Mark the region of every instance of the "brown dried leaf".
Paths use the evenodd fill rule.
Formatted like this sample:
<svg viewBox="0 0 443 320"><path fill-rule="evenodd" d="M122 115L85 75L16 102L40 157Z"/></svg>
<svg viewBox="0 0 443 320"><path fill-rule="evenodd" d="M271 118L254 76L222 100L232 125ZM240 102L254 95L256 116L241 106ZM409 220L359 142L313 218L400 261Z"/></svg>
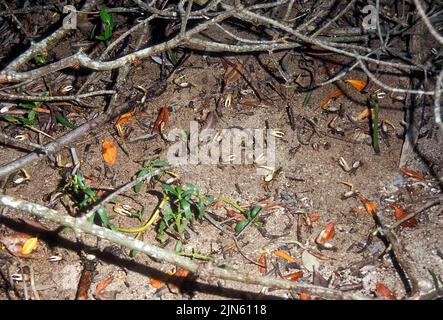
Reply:
<svg viewBox="0 0 443 320"><path fill-rule="evenodd" d="M259 263L265 266L266 267L259 267L259 272L263 274L264 273L266 273L267 269L267 259L265 254L262 254L259 258L258 263Z"/></svg>
<svg viewBox="0 0 443 320"><path fill-rule="evenodd" d="M168 108L165 106L166 107L162 107L156 120L155 121L154 126L152 132L154 132L161 133L168 120L169 116Z"/></svg>
<svg viewBox="0 0 443 320"><path fill-rule="evenodd" d="M399 170L401 171L400 172L407 176L414 178L418 180L425 180L424 175L421 173L417 171L404 168L403 168Z"/></svg>
<svg viewBox="0 0 443 320"><path fill-rule="evenodd" d="M225 85L229 86L233 84L239 80L241 78L242 74L245 74L245 70L242 64L238 63L234 65L229 65L227 69L224 77Z"/></svg>
<svg viewBox="0 0 443 320"><path fill-rule="evenodd" d="M100 295L101 295L104 290L111 284L114 279L114 275L113 277L112 275L100 281L96 286L95 294L99 296Z"/></svg>
<svg viewBox="0 0 443 320"><path fill-rule="evenodd" d="M397 221L401 219L407 215L407 212L406 212L399 207L393 204L390 205L390 206L394 211L394 215ZM418 222L417 221L415 217L413 217L409 219L400 224L403 227L407 227L412 228L417 227Z"/></svg>
<svg viewBox="0 0 443 320"><path fill-rule="evenodd" d="M327 109L327 107L332 100L344 94L344 93L341 89L337 89L323 99L321 103L321 108L323 109Z"/></svg>
<svg viewBox="0 0 443 320"><path fill-rule="evenodd" d="M382 283L377 281L375 293L377 297L382 297L387 300L395 300L397 299L394 293Z"/></svg>

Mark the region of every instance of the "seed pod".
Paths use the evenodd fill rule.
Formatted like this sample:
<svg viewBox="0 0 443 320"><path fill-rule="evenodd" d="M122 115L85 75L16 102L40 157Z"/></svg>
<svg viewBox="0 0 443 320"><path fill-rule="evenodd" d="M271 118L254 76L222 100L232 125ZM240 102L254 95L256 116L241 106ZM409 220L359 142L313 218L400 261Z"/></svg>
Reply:
<svg viewBox="0 0 443 320"><path fill-rule="evenodd" d="M63 259L62 256L56 255L52 255L54 256L50 256L48 259L49 262L57 262L62 260Z"/></svg>
<svg viewBox="0 0 443 320"><path fill-rule="evenodd" d="M340 157L338 163L339 161L339 164L345 172L347 172L351 171L352 168L349 165L343 157Z"/></svg>

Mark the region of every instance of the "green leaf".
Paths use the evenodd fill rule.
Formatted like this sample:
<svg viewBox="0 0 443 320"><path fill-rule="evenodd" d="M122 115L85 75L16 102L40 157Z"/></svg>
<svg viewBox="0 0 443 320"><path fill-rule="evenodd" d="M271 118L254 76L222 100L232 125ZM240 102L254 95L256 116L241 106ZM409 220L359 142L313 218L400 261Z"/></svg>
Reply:
<svg viewBox="0 0 443 320"><path fill-rule="evenodd" d="M43 55L39 55L35 56L36 63L37 62L41 64L43 64L47 61L46 60Z"/></svg>
<svg viewBox="0 0 443 320"><path fill-rule="evenodd" d="M101 35L95 37L99 40L105 41L109 40L112 36L113 23L113 19L111 15L107 12L104 10L100 10L100 16L103 26L103 31Z"/></svg>
<svg viewBox="0 0 443 320"><path fill-rule="evenodd" d="M251 216L251 219L255 218L256 215L261 211L262 207L260 206L254 206L251 211L250 218Z"/></svg>
<svg viewBox="0 0 443 320"><path fill-rule="evenodd" d="M162 160L157 160L153 162L152 165L154 167L160 167L167 166L170 164L166 161Z"/></svg>
<svg viewBox="0 0 443 320"><path fill-rule="evenodd" d="M96 213L94 213L94 214L88 217L87 221L92 224L93 224L95 219Z"/></svg>
<svg viewBox="0 0 443 320"><path fill-rule="evenodd" d="M137 250L133 249L131 250L130 251L130 257L132 257L132 258L136 256L137 252Z"/></svg>
<svg viewBox="0 0 443 320"><path fill-rule="evenodd" d="M199 212L198 217L199 219L203 218L206 210L206 206L204 202L202 201L201 200L198 204L198 208Z"/></svg>
<svg viewBox="0 0 443 320"><path fill-rule="evenodd" d="M235 229L236 234L238 234L248 225L249 221L250 220L243 220L241 221L240 221L236 224Z"/></svg>
<svg viewBox="0 0 443 320"><path fill-rule="evenodd" d="M151 170L150 168L144 168L137 173L136 177L139 178L148 174L152 171ZM142 183L140 182L133 187L134 191L134 192L139 193L141 191Z"/></svg>
<svg viewBox="0 0 443 320"><path fill-rule="evenodd" d="M174 66L177 65L178 62L176 56L175 52L171 50L167 50L167 52L166 50L167 56L170 61Z"/></svg>
<svg viewBox="0 0 443 320"><path fill-rule="evenodd" d="M37 112L36 111L32 111L30 112L29 112L27 116L28 120L33 121L34 121L37 114Z"/></svg>
<svg viewBox="0 0 443 320"><path fill-rule="evenodd" d="M163 208L166 213L166 214L163 219L166 223L167 222L174 218L175 215L173 211L169 205L165 206L163 207L165 208Z"/></svg>
<svg viewBox="0 0 443 320"><path fill-rule="evenodd" d="M184 223L179 223L181 222L176 223L177 231L179 234L183 234L183 233L185 229L186 224L184 220Z"/></svg>
<svg viewBox="0 0 443 320"><path fill-rule="evenodd" d="M112 16L106 11L102 9L99 12L100 17L103 23L107 25L111 25L112 27L113 21Z"/></svg>
<svg viewBox="0 0 443 320"><path fill-rule="evenodd" d="M242 214L244 215L247 220L251 220L251 210L245 210Z"/></svg>
<svg viewBox="0 0 443 320"><path fill-rule="evenodd" d="M38 123L37 119L36 118L37 113L36 111L32 111L27 114L26 118L21 118L20 121L25 125L33 125Z"/></svg>
<svg viewBox="0 0 443 320"><path fill-rule="evenodd" d="M184 211L185 216L188 221L191 219L191 211L190 204L184 199L183 199L179 201Z"/></svg>
<svg viewBox="0 0 443 320"><path fill-rule="evenodd" d="M175 252L181 252L182 246L183 245L181 241L179 239L176 243L175 248Z"/></svg>
<svg viewBox="0 0 443 320"><path fill-rule="evenodd" d="M159 225L158 223L157 238L158 239L161 241L164 234L164 230L165 231L167 227L166 224L164 220L160 220Z"/></svg>
<svg viewBox="0 0 443 320"><path fill-rule="evenodd" d="M23 103L19 104L20 107L28 109L32 109L36 107L35 102L33 103Z"/></svg>
<svg viewBox="0 0 443 320"><path fill-rule="evenodd" d="M20 122L19 121L16 117L8 115L5 115L1 117L3 118L3 119L9 122L16 123L16 124Z"/></svg>
<svg viewBox="0 0 443 320"><path fill-rule="evenodd" d="M59 112L58 111L55 115L56 120L61 124L69 128L74 129L78 127L72 123L68 120Z"/></svg>
<svg viewBox="0 0 443 320"><path fill-rule="evenodd" d="M105 227L107 227L111 224L108 222L110 222L109 218L105 209L103 206L100 206L98 210L97 211L102 222Z"/></svg>
<svg viewBox="0 0 443 320"><path fill-rule="evenodd" d="M168 185L161 183L160 184L161 188L166 191L176 196L177 198L179 195L179 194L175 189Z"/></svg>

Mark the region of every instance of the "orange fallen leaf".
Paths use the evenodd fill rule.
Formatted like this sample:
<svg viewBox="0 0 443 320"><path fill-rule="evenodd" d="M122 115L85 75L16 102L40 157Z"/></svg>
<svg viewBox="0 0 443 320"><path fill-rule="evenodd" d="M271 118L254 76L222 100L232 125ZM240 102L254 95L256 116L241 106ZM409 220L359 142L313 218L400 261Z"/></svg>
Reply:
<svg viewBox="0 0 443 320"><path fill-rule="evenodd" d="M364 206L368 214L370 214L372 217L376 212L376 210L377 206L376 201L370 201L363 197L364 196L359 196L359 199L360 201Z"/></svg>
<svg viewBox="0 0 443 320"><path fill-rule="evenodd" d="M114 280L114 276L111 275L111 276L100 281L96 286L95 294L99 296L112 282Z"/></svg>
<svg viewBox="0 0 443 320"><path fill-rule="evenodd" d="M393 204L390 205L390 206L394 211L394 215L397 221L401 219L407 215L407 213L399 207ZM401 226L406 227L412 228L417 226L417 221L415 217L413 217L409 219L400 224Z"/></svg>
<svg viewBox="0 0 443 320"><path fill-rule="evenodd" d="M330 223L322 230L316 239L316 242L319 244L324 244L334 236L335 232L335 225L334 223Z"/></svg>
<svg viewBox="0 0 443 320"><path fill-rule="evenodd" d="M166 284L162 281L157 279L151 278L150 279L150 284L151 284L153 288L158 289L164 286Z"/></svg>
<svg viewBox="0 0 443 320"><path fill-rule="evenodd" d="M323 109L327 109L327 107L332 100L333 99L338 97L344 94L344 93L341 89L337 89L323 99L321 103L321 108Z"/></svg>
<svg viewBox="0 0 443 320"><path fill-rule="evenodd" d="M154 132L161 133L168 120L169 116L168 108L165 106L166 107L162 107L156 120L155 121L154 126L152 132Z"/></svg>
<svg viewBox="0 0 443 320"><path fill-rule="evenodd" d="M413 170L405 169L407 168L403 168L399 170L401 171L400 172L407 176L414 178L418 180L425 180L424 175L421 173L417 171Z"/></svg>
<svg viewBox="0 0 443 320"><path fill-rule="evenodd" d="M38 239L37 237L34 237L27 239L23 245L22 250L21 249L23 255L29 255L32 251L36 249L38 245Z"/></svg>
<svg viewBox="0 0 443 320"><path fill-rule="evenodd" d="M175 282L176 283L168 283L167 285L169 289L172 293L176 293L176 294L180 293L182 287L185 281L189 275L190 273L191 272L187 270L182 268L179 268L173 275L178 278Z"/></svg>
<svg viewBox="0 0 443 320"><path fill-rule="evenodd" d="M296 261L295 258L294 258L287 253L281 250L275 250L274 253L276 256L281 258L289 262L294 262Z"/></svg>
<svg viewBox="0 0 443 320"><path fill-rule="evenodd" d="M392 293L392 291L383 284L381 282L377 282L376 287L375 293L377 297L382 297L386 299L387 300L395 300L397 299L394 293Z"/></svg>
<svg viewBox="0 0 443 320"><path fill-rule="evenodd" d="M128 112L120 116L118 120L116 121L115 126L120 126L122 125L126 122L135 114L135 109L134 111Z"/></svg>
<svg viewBox="0 0 443 320"><path fill-rule="evenodd" d="M303 277L303 271L299 271L289 274L283 276L283 278L294 282L298 280L302 275Z"/></svg>
<svg viewBox="0 0 443 320"><path fill-rule="evenodd" d="M28 255L23 253L22 252L23 247L27 240L33 238L32 236L24 233L20 233L18 232L7 236L0 236L0 241L11 254L18 257L28 257Z"/></svg>
<svg viewBox="0 0 443 320"><path fill-rule="evenodd" d="M310 221L313 222L317 222L319 219L320 218L320 214L317 212L312 212L309 216Z"/></svg>
<svg viewBox="0 0 443 320"><path fill-rule="evenodd" d="M300 293L300 300L311 300L311 296L305 293Z"/></svg>
<svg viewBox="0 0 443 320"><path fill-rule="evenodd" d="M106 140L102 143L102 155L105 162L109 164L114 165L116 160L117 154L117 148L115 144L112 141Z"/></svg>
<svg viewBox="0 0 443 320"><path fill-rule="evenodd" d="M367 82L366 82L362 80L352 79L343 80L350 84L357 90L361 92L367 86Z"/></svg>
<svg viewBox="0 0 443 320"><path fill-rule="evenodd" d="M265 254L264 254L260 256L258 262L259 263L265 266L266 267L259 267L259 272L262 273L266 273L267 269L267 259Z"/></svg>

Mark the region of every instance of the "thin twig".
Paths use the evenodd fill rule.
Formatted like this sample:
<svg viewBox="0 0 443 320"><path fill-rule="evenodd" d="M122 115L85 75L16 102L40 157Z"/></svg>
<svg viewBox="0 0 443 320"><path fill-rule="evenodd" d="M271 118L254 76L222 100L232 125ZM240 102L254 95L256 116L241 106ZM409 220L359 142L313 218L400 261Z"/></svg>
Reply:
<svg viewBox="0 0 443 320"><path fill-rule="evenodd" d="M432 25L430 21L426 15L422 6L419 0L413 0L417 10L419 13L425 24L433 36L439 43L443 45L443 38L438 32Z"/></svg>
<svg viewBox="0 0 443 320"><path fill-rule="evenodd" d="M60 101L78 101L82 99L94 96L109 95L115 94L117 92L114 90L99 90L101 91L96 91L82 94L65 96L41 96L19 95L0 92L0 100L4 100L11 101L13 100L30 101L55 102Z"/></svg>

